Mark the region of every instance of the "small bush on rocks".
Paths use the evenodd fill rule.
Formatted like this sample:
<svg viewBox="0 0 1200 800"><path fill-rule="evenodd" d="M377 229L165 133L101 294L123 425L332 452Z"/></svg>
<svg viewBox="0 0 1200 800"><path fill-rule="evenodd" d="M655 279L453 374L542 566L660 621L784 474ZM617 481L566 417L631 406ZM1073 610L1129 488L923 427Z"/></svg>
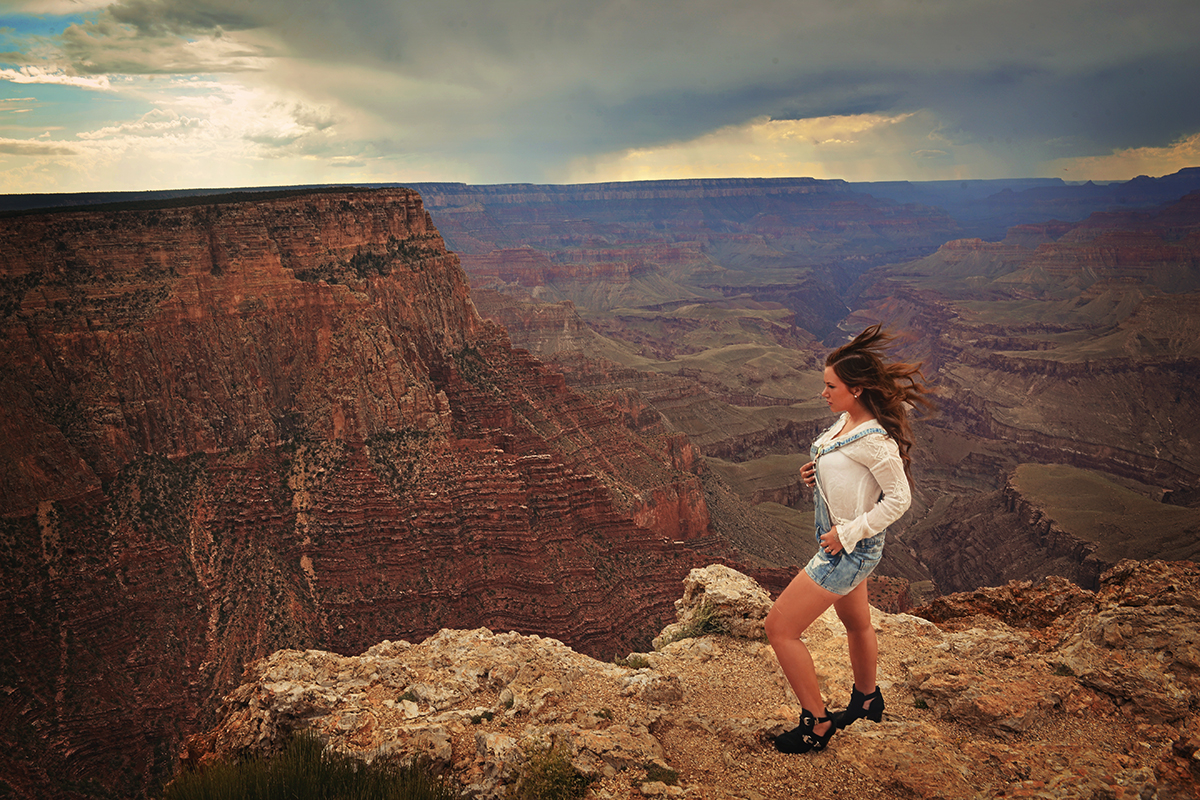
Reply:
<svg viewBox="0 0 1200 800"><path fill-rule="evenodd" d="M348 754L326 749L317 737L303 734L294 738L282 752L269 757L255 757L235 763L219 763L198 771L182 774L166 787L163 800L322 800L455 800L459 793L422 766L381 757L368 765Z"/></svg>
<svg viewBox="0 0 1200 800"><path fill-rule="evenodd" d="M591 779L579 772L572 763L568 749L562 744L544 748L530 747L525 750L527 759L515 788L514 800L581 800L585 797Z"/></svg>
<svg viewBox="0 0 1200 800"><path fill-rule="evenodd" d="M661 782L669 786L678 784L678 774L675 770L652 761L644 763L647 782Z"/></svg>
<svg viewBox="0 0 1200 800"><path fill-rule="evenodd" d="M708 635L728 634L729 632L726 622L718 617L716 610L710 603L704 602L696 610L692 618L688 623L677 628L672 634L656 644L660 649L668 644L691 638L696 638Z"/></svg>

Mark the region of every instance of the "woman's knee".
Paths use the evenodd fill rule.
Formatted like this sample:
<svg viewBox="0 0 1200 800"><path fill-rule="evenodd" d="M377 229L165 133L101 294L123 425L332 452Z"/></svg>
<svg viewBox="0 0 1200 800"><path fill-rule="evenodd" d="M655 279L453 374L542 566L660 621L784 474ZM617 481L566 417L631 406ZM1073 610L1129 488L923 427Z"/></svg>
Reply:
<svg viewBox="0 0 1200 800"><path fill-rule="evenodd" d="M865 615L852 612L838 615L840 620L848 633L854 633L872 631L874 630L869 613Z"/></svg>
<svg viewBox="0 0 1200 800"><path fill-rule="evenodd" d="M779 640L781 634L780 629L780 614L776 606L773 605L764 619L764 631L767 637L768 641L773 643Z"/></svg>
<svg viewBox="0 0 1200 800"><path fill-rule="evenodd" d="M782 612L777 604L772 606L764 620L764 630L769 642L774 644L787 639L794 639L799 637L799 633L791 630L792 626L784 612Z"/></svg>

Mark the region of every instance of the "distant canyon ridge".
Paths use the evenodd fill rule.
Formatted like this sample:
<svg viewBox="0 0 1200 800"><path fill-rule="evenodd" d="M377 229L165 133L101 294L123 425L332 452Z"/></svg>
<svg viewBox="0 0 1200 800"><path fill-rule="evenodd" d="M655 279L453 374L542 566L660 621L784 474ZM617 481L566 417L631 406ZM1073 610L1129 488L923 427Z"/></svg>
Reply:
<svg viewBox="0 0 1200 800"><path fill-rule="evenodd" d="M0 425L0 624L10 647L0 657L8 740L0 755L0 777L16 794L49 785L49 797L145 796L174 771L182 738L211 724L216 703L252 660L283 647L356 654L384 639L417 639L444 627L484 627L550 636L604 659L641 647L671 618L681 579L691 567L726 562L778 589L811 552L810 500L795 476L812 437L831 420L818 397L821 362L831 343L877 320L900 333L900 355L925 362L942 410L921 422L914 511L895 529L873 598L895 611L942 592L1055 573L1092 588L1099 572L1121 558L1194 559L1198 545L1197 409L1200 171L1112 186L855 185L814 180L657 182L570 187L474 187L452 184L143 197L132 203L77 205L25 197L0 220L0 311L5 337Z"/></svg>
<svg viewBox="0 0 1200 800"><path fill-rule="evenodd" d="M921 421L916 507L894 531L896 544L883 571L937 592L1059 573L1093 589L1099 573L1122 558L1194 558L1199 549L1200 453L1194 422L1200 415L1200 168L1174 175L1105 186L1028 185L932 184L851 184L806 180L657 182L558 187L421 185L452 248L459 249L479 309L505 325L514 342L562 368L571 384L593 393L635 390L706 455L709 465L744 498L805 533L809 499L796 478L811 438L829 419L819 394L819 368L830 347L877 321L899 335L898 356L922 362L938 393L940 412Z"/></svg>

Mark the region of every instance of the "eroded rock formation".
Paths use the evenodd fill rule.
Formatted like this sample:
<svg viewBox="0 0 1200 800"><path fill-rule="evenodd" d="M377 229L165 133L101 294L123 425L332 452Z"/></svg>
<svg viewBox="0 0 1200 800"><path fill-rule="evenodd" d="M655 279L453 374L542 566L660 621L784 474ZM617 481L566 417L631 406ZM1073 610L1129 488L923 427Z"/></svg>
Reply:
<svg viewBox="0 0 1200 800"><path fill-rule="evenodd" d="M761 634L770 596L749 578L719 566L693 570L686 578L675 623L664 630L654 653L634 654L621 665L589 659L553 640L484 631L442 631L421 643L384 642L353 658L317 651L280 651L251 665L244 682L225 700L219 725L188 742L191 764L275 749L292 731L313 731L330 744L370 758L381 754L424 757L481 798L505 797L532 753L556 743L600 796L781 797L796 786L811 796L831 796L851 785L858 795L885 798L1132 797L1184 800L1200 789L1200 730L1193 716L1200 694L1197 648L1200 643L1200 573L1194 564L1126 561L1104 575L1099 592L1088 592L1063 579L1019 583L943 598L914 616L874 613L882 660L880 682L887 705L882 724L860 722L836 735L826 755L783 756L773 751L769 738L793 726L800 710ZM805 633L827 698L848 696L851 680L841 626L830 611Z"/></svg>
<svg viewBox="0 0 1200 800"><path fill-rule="evenodd" d="M4 346L0 359L0 539L0 635L11 644L0 657L9 739L0 773L13 791L75 798L90 782L123 796L141 795L173 772L180 737L208 722L214 702L238 680L245 664L283 646L355 653L382 639L419 638L444 627L489 626L557 637L582 651L608 657L648 641L670 615L678 579L700 560L737 558L709 519L700 459L686 438L663 430L633 431L618 408L588 399L477 315L457 259L445 246L415 191L385 190L230 196L157 206L71 211L0 219Z"/></svg>

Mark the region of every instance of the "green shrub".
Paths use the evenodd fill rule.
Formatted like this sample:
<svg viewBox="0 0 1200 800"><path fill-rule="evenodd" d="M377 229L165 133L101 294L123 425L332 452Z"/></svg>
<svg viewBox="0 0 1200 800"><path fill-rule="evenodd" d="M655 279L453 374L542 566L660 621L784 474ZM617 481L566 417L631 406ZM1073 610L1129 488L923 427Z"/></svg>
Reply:
<svg viewBox="0 0 1200 800"><path fill-rule="evenodd" d="M525 751L527 760L522 769L513 794L514 800L582 800L592 780L578 771L571 762L569 752L564 744L545 748L528 747Z"/></svg>
<svg viewBox="0 0 1200 800"><path fill-rule="evenodd" d="M708 635L725 634L729 632L725 623L716 617L716 610L709 602L703 602L696 610L689 622L677 631L667 640L658 644L660 648L675 642L690 638L695 638Z"/></svg>
<svg viewBox="0 0 1200 800"><path fill-rule="evenodd" d="M251 758L235 763L219 763L198 771L182 774L166 787L163 800L452 800L459 795L452 787L421 766L381 757L368 765L348 754L325 749L319 739L311 735L299 735L281 752L273 756Z"/></svg>
<svg viewBox="0 0 1200 800"><path fill-rule="evenodd" d="M652 761L644 763L647 782L661 782L667 785L678 785L678 774L675 770Z"/></svg>
<svg viewBox="0 0 1200 800"><path fill-rule="evenodd" d="M704 602L697 611L689 628L695 631L692 637L713 634L725 634L729 632L725 623L716 618L716 610L709 602Z"/></svg>

